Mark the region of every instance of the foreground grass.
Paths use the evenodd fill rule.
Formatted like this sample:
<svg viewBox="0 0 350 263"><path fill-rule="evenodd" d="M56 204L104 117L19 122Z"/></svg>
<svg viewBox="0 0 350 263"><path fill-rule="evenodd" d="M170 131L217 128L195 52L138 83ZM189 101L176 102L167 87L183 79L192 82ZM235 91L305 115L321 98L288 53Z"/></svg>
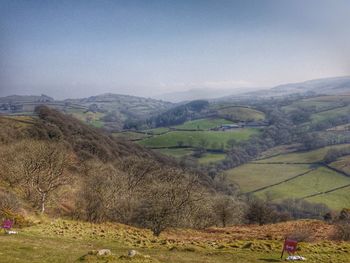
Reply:
<svg viewBox="0 0 350 263"><path fill-rule="evenodd" d="M51 222L44 223L20 230L18 235L0 235L0 261L9 263L18 262L55 262L157 262L214 262L218 263L225 262L279 262L283 231L288 231L291 226L303 227L301 223L285 223L281 225L244 227L235 227L223 229L209 229L204 231L184 230L169 230L158 238L153 237L149 231L115 224L93 224L71 221L56 220ZM306 222L308 230L312 231L315 237L319 236L317 242L300 244L300 254L308 258L308 262L350 262L350 244L343 242L319 241L324 239L324 234L330 231L330 226L315 222ZM108 259L101 259L90 257L82 257L90 251L103 248L110 249L115 256ZM135 249L142 254L150 257L135 259L120 256L126 255L129 249Z"/></svg>

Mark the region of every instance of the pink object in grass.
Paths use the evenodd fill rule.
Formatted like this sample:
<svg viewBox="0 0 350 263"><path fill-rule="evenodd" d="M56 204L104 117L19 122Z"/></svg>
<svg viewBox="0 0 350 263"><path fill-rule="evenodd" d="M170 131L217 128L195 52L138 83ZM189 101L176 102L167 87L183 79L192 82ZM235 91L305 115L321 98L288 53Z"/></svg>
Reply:
<svg viewBox="0 0 350 263"><path fill-rule="evenodd" d="M5 229L11 229L13 225L13 222L10 220L8 219L4 221L2 225L2 228Z"/></svg>

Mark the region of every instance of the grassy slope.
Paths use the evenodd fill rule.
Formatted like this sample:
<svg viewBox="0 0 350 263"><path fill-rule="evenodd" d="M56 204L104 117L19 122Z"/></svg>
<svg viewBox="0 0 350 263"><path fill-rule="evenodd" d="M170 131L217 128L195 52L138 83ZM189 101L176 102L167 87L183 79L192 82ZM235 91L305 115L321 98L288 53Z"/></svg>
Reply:
<svg viewBox="0 0 350 263"><path fill-rule="evenodd" d="M177 146L178 141L182 141L186 146L191 139L192 141L192 146L199 146L201 140L205 140L209 143L208 148L209 149L213 148L211 144L216 143L220 145L222 143L226 144L228 140L233 139L240 141L241 140L247 140L250 136L259 132L259 129L248 128L250 129L237 129L233 131L227 132L201 131L175 131L143 140L139 144L149 147L168 147Z"/></svg>
<svg viewBox="0 0 350 263"><path fill-rule="evenodd" d="M161 127L152 129L146 130L143 131L151 134L156 135L157 135L168 132L169 130L169 128L164 127Z"/></svg>
<svg viewBox="0 0 350 263"><path fill-rule="evenodd" d="M316 196L308 198L305 199L309 201L314 202L324 203L326 204L334 209L340 210L345 207L350 207L350 196L349 191L350 193L350 187L342 189L333 192Z"/></svg>
<svg viewBox="0 0 350 263"><path fill-rule="evenodd" d="M309 165L302 165L274 164L259 164L249 163L230 170L225 173L231 181L235 182L239 184L243 192L247 192L282 181L307 171L310 169Z"/></svg>
<svg viewBox="0 0 350 263"><path fill-rule="evenodd" d="M56 220L20 230L18 235L9 236L1 234L0 239L1 250L0 255L0 262L11 263L15 262L30 263L55 262L92 262L133 262L137 263L146 262L197 263L216 263L231 262L244 263L267 262L283 262L279 260L283 236L294 229L308 229L312 236L318 236L316 243L303 243L299 245L301 249L300 253L313 263L344 262L349 262L350 243L335 243L328 241L323 241L332 230L331 226L315 221L302 221L263 226L235 227L223 229L210 229L201 231L187 230L170 230L162 234L160 238L155 238L148 231L115 224L92 224L73 221ZM80 259L89 251L104 248L110 249L115 255L114 259L108 261L104 260L97 260L91 256L89 261ZM135 249L139 252L150 257L143 260L118 258L122 255L126 255L129 249ZM266 240L266 236L270 236L270 240Z"/></svg>
<svg viewBox="0 0 350 263"><path fill-rule="evenodd" d="M222 153L207 153L202 157L198 159L198 160L200 164L207 164L216 162L221 161L225 159L226 155Z"/></svg>
<svg viewBox="0 0 350 263"><path fill-rule="evenodd" d="M350 105L343 107L329 110L317 113L312 115L311 117L311 121L313 122L317 122L336 117L341 115L345 115L350 113Z"/></svg>
<svg viewBox="0 0 350 263"><path fill-rule="evenodd" d="M348 174L350 174L350 155L342 157L341 158L334 162L330 164L330 166L342 171L343 171Z"/></svg>
<svg viewBox="0 0 350 263"><path fill-rule="evenodd" d="M171 156L177 158L184 157L182 156L190 155L192 153L192 149L190 148L182 148L170 149L164 148L166 149L157 149L156 151L166 155Z"/></svg>
<svg viewBox="0 0 350 263"><path fill-rule="evenodd" d="M268 193L270 198L273 198L273 200L278 200L286 198L300 198L316 193L322 192L328 190L328 189L350 184L350 178L346 177L324 167L320 167L304 176L299 177L286 183L281 184L264 190L257 193L257 196L263 197ZM339 205L345 207L347 204L341 204L339 199ZM327 201L326 199L324 204L331 205Z"/></svg>
<svg viewBox="0 0 350 263"><path fill-rule="evenodd" d="M220 116L234 120L239 120L243 121L250 120L263 120L265 119L265 115L263 112L253 109L245 107L231 106L233 107L224 107L220 109L217 109L218 116Z"/></svg>
<svg viewBox="0 0 350 263"><path fill-rule="evenodd" d="M343 144L339 145L336 145L325 147L318 149L310 151L304 152L299 152L284 154L279 155L275 157L270 158L256 161L260 163L275 162L298 163L310 163L322 161L322 160L329 149L334 148L340 149L341 148L345 148L350 146L350 144Z"/></svg>
<svg viewBox="0 0 350 263"><path fill-rule="evenodd" d="M141 133L130 131L126 131L128 132L119 132L113 133L114 136L128 140L138 140L143 139L148 137L150 136L142 133Z"/></svg>
<svg viewBox="0 0 350 263"><path fill-rule="evenodd" d="M350 96L345 96L341 95L343 96L323 96L311 98L300 100L295 102L290 105L283 107L283 109L287 112L289 112L296 109L301 107L304 108L313 108L317 111L321 111L329 109L343 105L345 103L349 103L350 101Z"/></svg>
<svg viewBox="0 0 350 263"><path fill-rule="evenodd" d="M181 125L174 126L174 128L181 129L193 130L197 129L202 130L206 130L217 127L224 124L233 124L233 122L231 121L220 118L214 118L212 119L200 119L186 122Z"/></svg>
<svg viewBox="0 0 350 263"><path fill-rule="evenodd" d="M298 152L283 154L273 157L256 161L256 163L249 163L227 171L228 178L241 186L243 192L248 192L276 183L281 182L286 179L293 177L310 169L313 165L303 164L292 164L295 163L313 163L322 161L327 151L331 148L338 148L349 147L348 143L341 145L337 145L306 152ZM308 195L326 191L344 185L350 184L350 178L322 166L307 174L287 182L256 192L256 196L264 197L267 195L274 200L278 200L286 198L301 198ZM330 193L306 199L315 202L321 201L334 209L339 209L350 206L350 187ZM349 165L350 157L346 156L330 165L336 168L349 173ZM273 163L285 163L283 164L271 164Z"/></svg>

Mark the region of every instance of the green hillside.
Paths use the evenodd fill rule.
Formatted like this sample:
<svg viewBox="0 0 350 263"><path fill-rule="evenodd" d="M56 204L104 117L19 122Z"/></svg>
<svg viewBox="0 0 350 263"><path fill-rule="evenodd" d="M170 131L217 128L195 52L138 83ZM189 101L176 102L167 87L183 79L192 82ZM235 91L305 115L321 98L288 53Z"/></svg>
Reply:
<svg viewBox="0 0 350 263"><path fill-rule="evenodd" d="M314 150L310 151L302 152L298 152L283 154L273 157L256 161L256 162L261 163L273 163L275 162L280 163L278 162L285 163L308 163L321 162L328 150L333 148L337 149L346 148L350 146L350 144L339 144L341 145L337 145L329 146Z"/></svg>
<svg viewBox="0 0 350 263"><path fill-rule="evenodd" d="M349 206L350 192L348 186L350 187L350 178L342 173L332 169L320 163L329 149L336 148L336 149L347 148L349 144L330 146L307 152L296 152L283 154L249 163L224 172L229 180L239 185L244 193L252 193L256 196L274 201L278 201L289 198L305 199L313 202L322 202L331 208L338 209ZM349 164L349 156L344 156L329 165L340 171L348 172ZM338 186L342 188L337 190Z"/></svg>
<svg viewBox="0 0 350 263"><path fill-rule="evenodd" d="M249 163L227 171L225 173L230 181L238 183L241 188L242 192L249 192L273 184L280 182L293 177L299 174L305 173L311 169L310 165L273 164L261 164Z"/></svg>
<svg viewBox="0 0 350 263"><path fill-rule="evenodd" d="M289 105L282 108L287 112L289 112L296 109L300 108L307 109L311 109L317 112L331 109L344 106L345 105L349 103L350 103L350 96L343 95L341 96L321 96L304 99L296 101Z"/></svg>
<svg viewBox="0 0 350 263"><path fill-rule="evenodd" d="M230 131L226 132L220 131L173 131L150 138L145 139L139 142L140 144L150 148L159 148L174 147L179 145L181 141L183 145L196 147L205 144L203 148L212 149L219 149L223 145L225 148L227 143L230 139L234 139L238 141L245 140L249 139L250 136L259 133L259 129L249 128L245 129L237 129Z"/></svg>
<svg viewBox="0 0 350 263"><path fill-rule="evenodd" d="M245 121L256 120L256 121L265 119L265 115L263 112L250 108L246 107L234 106L226 106L216 110L218 116L223 118L232 120L233 121Z"/></svg>
<svg viewBox="0 0 350 263"><path fill-rule="evenodd" d="M337 173L331 170L324 167L320 167L315 170L303 176L296 178L285 183L280 184L258 192L256 194L257 196L262 197L266 196L268 194L272 200L279 200L287 198L303 198L310 195L326 191L330 189L350 184L350 178L343 175ZM346 207L349 204L340 203L340 199L338 206ZM330 205L327 200L325 200L325 205Z"/></svg>

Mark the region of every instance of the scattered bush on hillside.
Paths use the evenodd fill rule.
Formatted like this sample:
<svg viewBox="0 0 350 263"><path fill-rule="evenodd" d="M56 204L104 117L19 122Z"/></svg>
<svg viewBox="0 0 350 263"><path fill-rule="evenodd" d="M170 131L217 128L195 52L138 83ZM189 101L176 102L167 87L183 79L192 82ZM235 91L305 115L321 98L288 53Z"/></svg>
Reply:
<svg viewBox="0 0 350 263"><path fill-rule="evenodd" d="M232 196L223 195L219 195L213 200L213 204L212 206L213 212L215 219L216 224L225 227L230 225L239 224L243 221L243 219L245 211L245 205L243 202Z"/></svg>
<svg viewBox="0 0 350 263"><path fill-rule="evenodd" d="M248 207L245 214L245 218L248 224L257 224L261 225L271 223L283 222L284 221L290 220L290 217L288 213L280 212L276 211L271 205L264 201L259 199L253 198L249 200L248 201Z"/></svg>
<svg viewBox="0 0 350 263"><path fill-rule="evenodd" d="M338 219L337 217L334 221L334 225L336 226L336 231L334 237L336 240L349 241L350 241L350 209L346 208L343 208L339 214Z"/></svg>
<svg viewBox="0 0 350 263"><path fill-rule="evenodd" d="M311 219L323 219L325 214L329 213L330 209L324 204L320 203L311 203L305 200L297 199L285 199L280 202L272 205L277 212L282 213L287 213L291 218L296 219L310 218Z"/></svg>

